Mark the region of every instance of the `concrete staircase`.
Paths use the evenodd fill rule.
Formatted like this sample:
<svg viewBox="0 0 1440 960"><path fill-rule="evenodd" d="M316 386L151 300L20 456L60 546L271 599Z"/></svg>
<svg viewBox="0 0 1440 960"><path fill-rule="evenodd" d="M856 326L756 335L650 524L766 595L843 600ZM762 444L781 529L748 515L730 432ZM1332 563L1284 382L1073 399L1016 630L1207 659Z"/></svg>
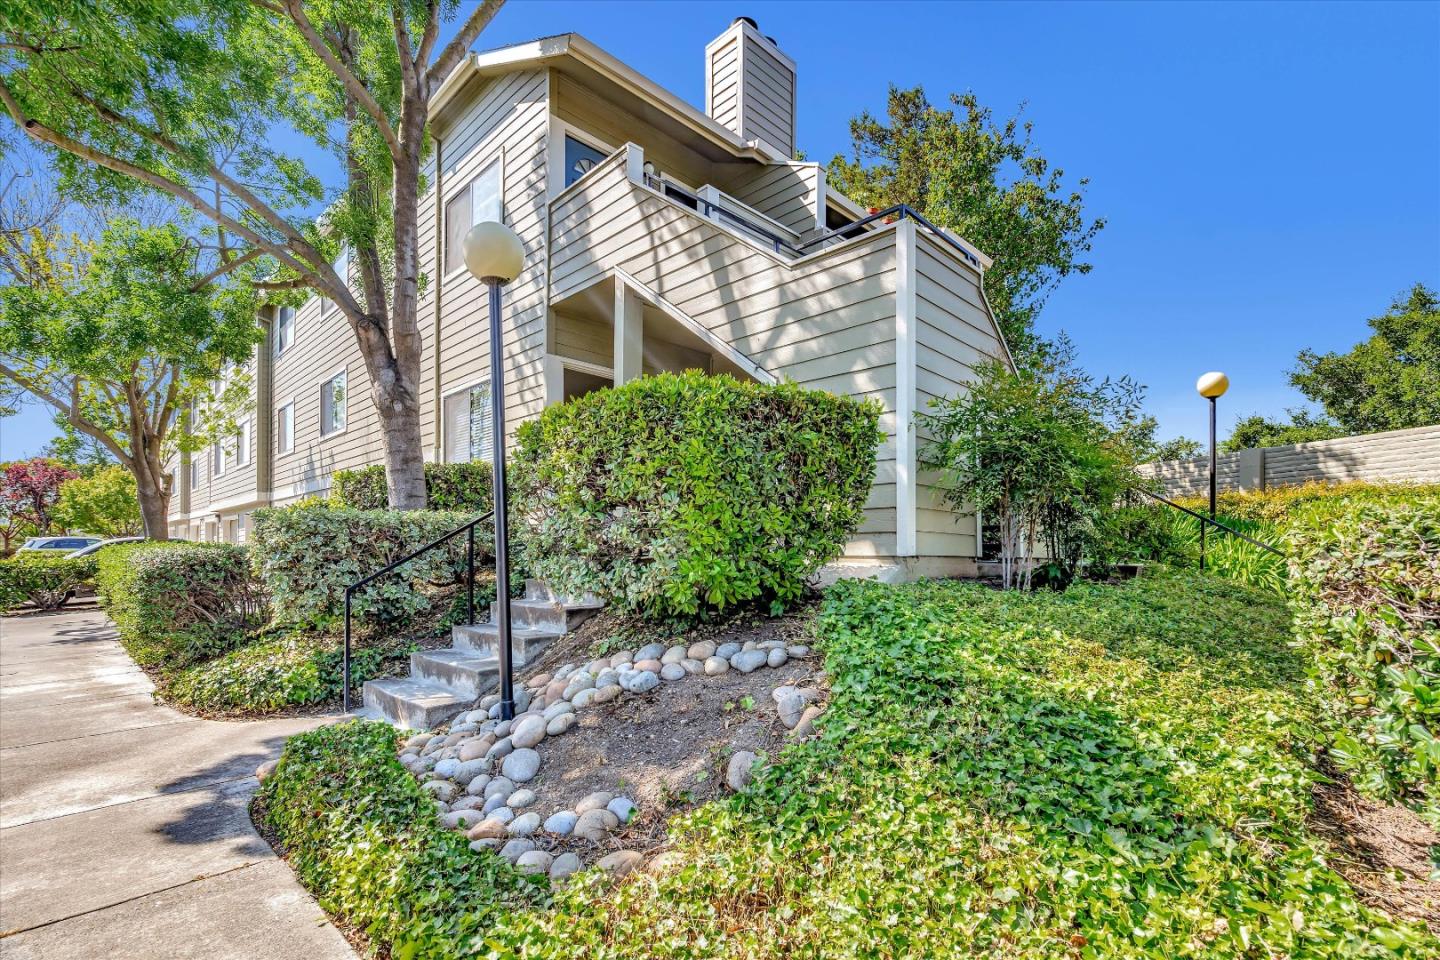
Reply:
<svg viewBox="0 0 1440 960"><path fill-rule="evenodd" d="M452 648L412 653L409 678L366 681L363 687L363 708L357 715L388 721L400 727L425 731L461 712L473 708L482 697L498 688L499 667L496 604L490 606L490 622L452 628ZM524 598L511 600L512 654L515 670L533 660L551 641L568 633L604 606L591 596L577 601L557 596L543 581L526 580Z"/></svg>

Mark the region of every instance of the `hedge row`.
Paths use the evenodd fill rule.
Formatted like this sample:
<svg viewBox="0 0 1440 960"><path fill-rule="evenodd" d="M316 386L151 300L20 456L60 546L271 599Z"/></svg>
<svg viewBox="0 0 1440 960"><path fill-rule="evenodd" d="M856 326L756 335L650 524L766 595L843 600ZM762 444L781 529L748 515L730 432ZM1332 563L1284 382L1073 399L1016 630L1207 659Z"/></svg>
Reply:
<svg viewBox="0 0 1440 960"><path fill-rule="evenodd" d="M427 510L485 513L492 509L492 469L490 463L480 462L461 463L426 463L424 469L427 494ZM384 510L389 506L385 469L381 464L368 467L338 471L333 475L330 498L336 507L364 510Z"/></svg>
<svg viewBox="0 0 1440 960"><path fill-rule="evenodd" d="M1323 510L1296 526L1289 538L1289 583L1296 641L1310 653L1317 685L1330 699L1330 716L1339 720L1332 732L1332 756L1362 789L1375 795L1405 799L1440 826L1440 494L1418 495L1411 493L1403 499L1355 504L1340 517Z"/></svg>
<svg viewBox="0 0 1440 960"><path fill-rule="evenodd" d="M171 672L246 643L249 633L269 619L264 592L251 574L247 547L231 544L172 541L113 547L101 553L96 581L101 604L115 623L123 645L137 663Z"/></svg>
<svg viewBox="0 0 1440 960"><path fill-rule="evenodd" d="M251 544L254 572L269 593L275 623L313 629L332 629L342 620L344 588L475 518L472 512L357 510L316 503L255 511ZM441 589L464 581L466 539L461 535L358 591L351 602L354 616L379 625L394 624L429 610ZM476 566L489 558L490 534L476 531Z"/></svg>
<svg viewBox="0 0 1440 960"><path fill-rule="evenodd" d="M858 526L875 475L880 406L788 384L770 386L692 372L646 377L549 408L519 429L514 473L515 535L536 574L565 594L597 593L619 610L661 617L685 616L759 601L778 609L800 596L807 578L842 552L847 538Z"/></svg>
<svg viewBox="0 0 1440 960"><path fill-rule="evenodd" d="M343 688L342 652L333 641L313 636L279 635L265 638L186 669L172 677L164 686L164 697L172 703L205 712L270 712L290 706L313 705L340 698ZM351 669L352 688L378 675L386 652L372 647L358 647L353 651Z"/></svg>
<svg viewBox="0 0 1440 960"><path fill-rule="evenodd" d="M94 578L96 571L96 560L94 556L73 559L55 551L28 551L0 561L0 612L14 610L29 602L41 610L52 610L60 608L86 583Z"/></svg>

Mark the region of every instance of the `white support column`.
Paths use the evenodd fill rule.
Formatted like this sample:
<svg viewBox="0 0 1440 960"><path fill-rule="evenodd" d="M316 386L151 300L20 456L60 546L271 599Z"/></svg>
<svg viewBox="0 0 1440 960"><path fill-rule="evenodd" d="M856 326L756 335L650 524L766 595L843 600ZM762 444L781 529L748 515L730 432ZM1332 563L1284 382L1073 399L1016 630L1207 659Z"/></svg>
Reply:
<svg viewBox="0 0 1440 960"><path fill-rule="evenodd" d="M916 400L916 337L917 333L916 280L916 243L915 222L907 217L897 225L896 254L897 258L896 281L896 517L897 555L904 557L916 556L918 551L917 512L917 455L914 417Z"/></svg>
<svg viewBox="0 0 1440 960"><path fill-rule="evenodd" d="M614 380L616 387L638 378L643 374L643 303L636 294L618 275L615 280L614 313L614 354L613 358Z"/></svg>

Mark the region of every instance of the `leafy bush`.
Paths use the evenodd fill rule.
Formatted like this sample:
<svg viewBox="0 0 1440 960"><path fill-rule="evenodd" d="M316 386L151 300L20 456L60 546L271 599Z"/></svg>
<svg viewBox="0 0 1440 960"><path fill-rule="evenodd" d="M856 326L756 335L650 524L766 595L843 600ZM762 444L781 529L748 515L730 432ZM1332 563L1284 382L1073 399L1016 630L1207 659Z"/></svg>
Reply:
<svg viewBox="0 0 1440 960"><path fill-rule="evenodd" d="M529 906L543 901L545 881L524 878L497 856L472 853L463 834L442 829L436 821L434 801L397 762L394 729L386 724L351 722L319 729L289 739L275 773L265 781L259 796L266 820L289 853L289 863L325 909L342 915L395 958L448 958L472 955L474 947L485 938L493 918L505 908Z"/></svg>
<svg viewBox="0 0 1440 960"><path fill-rule="evenodd" d="M848 535L858 526L875 472L879 406L788 385L769 386L691 372L646 377L553 407L520 428L515 459L515 508L521 515L513 530L536 574L565 594L597 593L619 609L655 616L687 616L765 600L778 609L800 596L807 577L841 553Z"/></svg>
<svg viewBox="0 0 1440 960"><path fill-rule="evenodd" d="M1289 539L1291 596L1295 638L1313 656L1315 677L1330 701L1334 720L1332 755L1363 790L1380 796L1405 798L1440 827L1440 494L1400 504L1362 503L1336 519L1322 513L1296 528Z"/></svg>
<svg viewBox="0 0 1440 960"><path fill-rule="evenodd" d="M424 468L427 494L427 510L487 513L492 509L492 466L488 463L475 461L463 463L426 463ZM384 465L373 466L336 472L332 480L331 501L337 507L365 510L381 510L389 508Z"/></svg>
<svg viewBox="0 0 1440 960"><path fill-rule="evenodd" d="M343 685L342 653L333 641L310 636L274 636L185 669L168 680L162 690L165 699L177 705L208 712L269 712L289 706L315 705L340 698ZM360 647L352 651L351 674L352 690L378 674L386 653L374 647Z"/></svg>
<svg viewBox="0 0 1440 960"><path fill-rule="evenodd" d="M344 588L471 520L475 514L432 511L366 511L332 507L320 502L255 511L251 546L254 572L270 594L276 623L321 628L333 627L343 616ZM461 535L358 591L353 598L353 616L376 625L391 624L430 610L439 590L462 581L465 569L465 537ZM477 565L488 557L491 538L487 531L476 531Z"/></svg>
<svg viewBox="0 0 1440 960"><path fill-rule="evenodd" d="M247 547L233 544L171 541L115 546L99 553L97 588L103 608L115 623L121 642L139 665L175 670L242 645L249 639L249 634L269 618L264 592L251 574Z"/></svg>
<svg viewBox="0 0 1440 960"><path fill-rule="evenodd" d="M65 529L87 531L107 538L136 535L144 532L134 475L125 467L116 465L99 469L87 476L74 477L61 484L57 503L54 508L54 523Z"/></svg>
<svg viewBox="0 0 1440 960"><path fill-rule="evenodd" d="M11 558L0 560L0 611L15 609L28 602L42 610L53 610L62 607L78 589L95 576L96 562L94 556L71 559L56 551L33 551L17 554Z"/></svg>
<svg viewBox="0 0 1440 960"><path fill-rule="evenodd" d="M1263 491L1225 491L1217 495L1217 513L1231 518L1274 524L1283 528L1296 521L1312 519L1321 515L1337 517L1356 505L1369 502L1402 502L1412 499L1440 496L1440 484L1417 484L1356 481L1340 483L1315 482L1271 488ZM1208 510L1208 497L1191 497L1177 499L1182 505L1201 512Z"/></svg>
<svg viewBox="0 0 1440 960"><path fill-rule="evenodd" d="M484 853L465 860L461 835L437 832L433 807L397 766L393 731L358 725L325 729L293 739L262 797L302 879L328 908L410 960L472 955L531 958L934 958L1435 957L1434 938L1364 905L1326 861L1327 847L1309 832L1313 703L1306 697L1303 660L1287 644L1288 612L1276 598L1238 584L1190 574L1163 574L1118 586L1079 584L1062 593L1017 594L939 580L899 588L847 581L829 591L816 625L832 692L816 738L784 750L747 790L673 820L668 831L677 866L612 885L581 874L538 910L496 857Z"/></svg>

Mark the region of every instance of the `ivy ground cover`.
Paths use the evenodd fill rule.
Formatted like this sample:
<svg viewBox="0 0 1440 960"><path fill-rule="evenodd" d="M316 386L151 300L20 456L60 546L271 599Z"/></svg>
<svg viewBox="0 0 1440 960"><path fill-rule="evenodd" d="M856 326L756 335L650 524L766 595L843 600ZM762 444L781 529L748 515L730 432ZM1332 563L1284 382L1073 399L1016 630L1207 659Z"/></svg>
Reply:
<svg viewBox="0 0 1440 960"><path fill-rule="evenodd" d="M353 909L399 956L590 957L1434 957L1440 952L1425 932L1362 905L1308 829L1315 709L1304 693L1304 667L1287 642L1288 614L1275 597L1250 587L1189 574L1172 574L1120 585L1078 585L1062 594L1018 595L958 582L899 587L845 582L830 591L815 625L833 687L817 738L787 749L743 794L699 808L672 824L679 867L631 875L617 885L585 874L551 896L534 880L517 889L494 856L473 856L435 824L413 781L399 775L390 735L371 737L374 764L327 755L326 737L341 754L357 749L342 727L312 733L293 746L265 790L273 825L328 908L344 914ZM377 811L413 810L405 843L428 848L424 896L397 899L392 917L373 895L345 896L365 884L351 862ZM332 799L302 817L295 801L308 778L326 783Z"/></svg>

